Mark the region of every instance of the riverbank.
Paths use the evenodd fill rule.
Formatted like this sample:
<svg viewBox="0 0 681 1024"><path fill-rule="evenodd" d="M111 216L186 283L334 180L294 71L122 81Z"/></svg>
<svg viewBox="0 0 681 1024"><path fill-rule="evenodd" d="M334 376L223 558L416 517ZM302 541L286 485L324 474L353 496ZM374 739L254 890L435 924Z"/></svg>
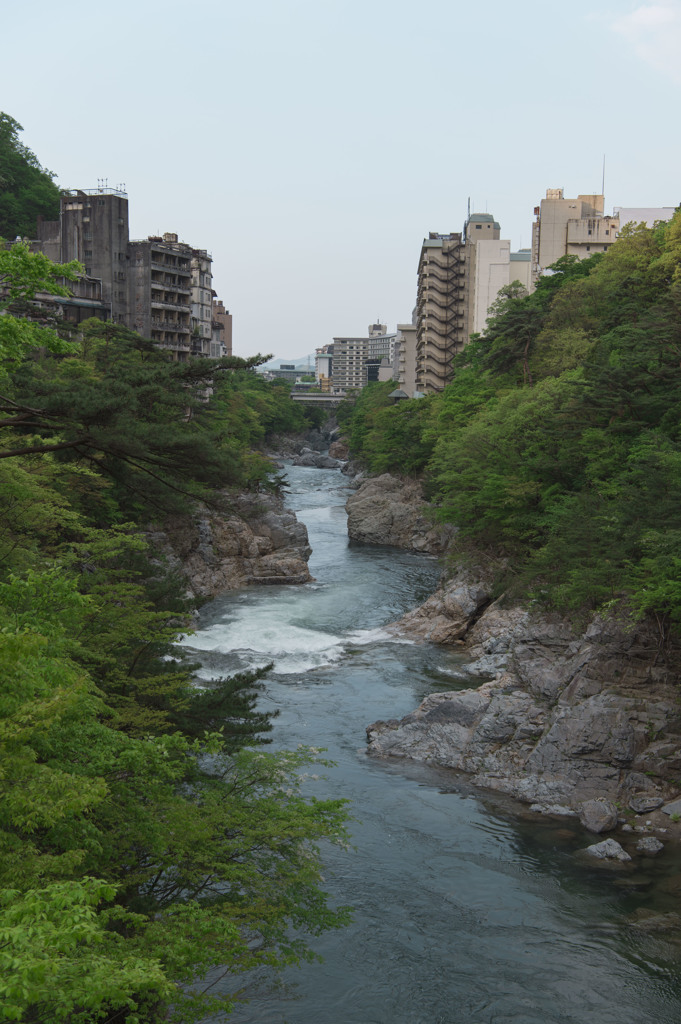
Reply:
<svg viewBox="0 0 681 1024"><path fill-rule="evenodd" d="M187 599L198 605L219 595L249 585L284 585L309 583L314 581L307 566L311 552L306 528L286 506L283 490L278 486L271 491L223 493L221 509L198 505L191 514L170 516L146 532L147 539L158 560L184 579ZM333 430L315 430L299 435L281 435L271 438L266 453L272 463L273 471L281 467L281 459L290 459L296 464L340 467L340 462L325 455L334 436Z"/></svg>
<svg viewBox="0 0 681 1024"><path fill-rule="evenodd" d="M347 503L350 537L416 550L441 545L450 561L446 579L428 600L389 627L395 637L453 647L467 658L464 672L471 686L429 694L416 709L401 719L378 720L367 727L368 753L378 757L406 758L466 772L475 784L512 796L541 810L584 815L584 806L594 800L605 801L617 809L607 828L628 824L632 829L655 830L665 838L681 835L678 800L681 795L681 704L679 700L680 643L660 636L654 625L594 615L579 628L563 617L494 597L494 573L482 558L453 568L455 537L437 537L417 482L384 475L363 484Z"/></svg>

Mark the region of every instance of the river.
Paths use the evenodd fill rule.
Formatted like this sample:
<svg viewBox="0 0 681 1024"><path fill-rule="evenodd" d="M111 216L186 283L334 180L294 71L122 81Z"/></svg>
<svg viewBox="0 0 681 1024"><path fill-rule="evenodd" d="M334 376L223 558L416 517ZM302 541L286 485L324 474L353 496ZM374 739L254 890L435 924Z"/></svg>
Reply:
<svg viewBox="0 0 681 1024"><path fill-rule="evenodd" d="M351 800L353 850L325 849L325 886L335 899L354 906L354 924L313 941L324 961L285 972L281 986L272 988L253 978L247 1003L225 1019L235 1024L511 1024L677 1024L681 1017L681 976L679 948L658 935L647 936L627 923L637 908L679 909L681 865L650 861L641 875L582 865L573 852L592 841L576 823L536 819L516 804L485 795L454 773L407 762L383 762L365 755L365 726L377 718L398 718L414 708L426 693L462 686L460 655L442 648L394 641L381 628L433 592L440 570L436 559L394 549L353 545L347 540L344 478L336 471L288 466L289 506L307 526L313 551L309 567L317 582L303 587L250 588L223 596L202 609L196 634L188 641L201 661L205 678L275 661L263 706L281 711L275 723L274 747L323 746L335 763L314 791L319 796L342 796Z"/></svg>

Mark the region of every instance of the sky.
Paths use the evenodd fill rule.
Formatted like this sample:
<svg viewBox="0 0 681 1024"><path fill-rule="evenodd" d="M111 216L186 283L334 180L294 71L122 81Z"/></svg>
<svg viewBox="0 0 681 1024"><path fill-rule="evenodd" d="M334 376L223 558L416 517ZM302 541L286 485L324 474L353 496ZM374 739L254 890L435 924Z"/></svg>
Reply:
<svg viewBox="0 0 681 1024"><path fill-rule="evenodd" d="M681 0L571 0L570 5L542 0L254 0L204 0L192 6L184 0L123 0L104 6L75 0L62 7L46 0L21 5L4 0L1 108L25 128L21 138L64 189L124 185L129 197L131 238L170 231L213 256L214 289L233 315L234 354L300 359L339 335L363 335L375 319L389 326L412 320L420 244L429 231L461 231L468 210L493 213L514 249L530 246L533 212L548 188L564 188L567 196L601 191L605 157L605 213L615 206L674 206L681 202Z"/></svg>

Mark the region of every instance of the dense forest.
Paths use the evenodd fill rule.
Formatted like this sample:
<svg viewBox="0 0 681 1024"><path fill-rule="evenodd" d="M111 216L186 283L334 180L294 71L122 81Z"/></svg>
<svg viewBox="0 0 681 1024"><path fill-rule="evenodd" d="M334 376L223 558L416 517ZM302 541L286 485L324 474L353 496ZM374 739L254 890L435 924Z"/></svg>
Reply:
<svg viewBox="0 0 681 1024"><path fill-rule="evenodd" d="M612 606L633 617L655 615L663 635L681 624L681 211L668 224L628 226L608 252L583 261L564 256L529 297L513 286L499 299L483 336L475 337L455 361L453 381L439 394L393 406L388 397L392 385L371 385L342 413L354 456L364 459L373 472L396 471L424 476L426 490L441 519L458 527L462 547L473 546L493 555L499 566L499 585L568 612Z"/></svg>
<svg viewBox="0 0 681 1024"><path fill-rule="evenodd" d="M0 950L0 1020L76 1024L195 1020L212 1010L230 1011L230 998L214 995L215 968L234 976L233 991L238 998L238 973L260 966L274 968L310 957L309 938L346 920L346 909L329 907L321 882L318 843L345 840L343 801L318 801L299 792L305 765L317 759L312 751L270 753L263 748L273 723L256 705L264 672L240 675L200 689L174 643L188 620L182 583L147 547L144 529L172 512L189 511L199 502L228 509L233 491L274 487L261 443L273 432L306 430L311 422L290 400L287 386L267 383L253 371L258 359L171 361L148 341L117 324L88 321L75 334L33 301L36 293L59 294L81 268L56 266L21 243L0 247ZM40 166L18 143L11 125L0 143L0 169ZM34 215L33 199L4 205L10 235L23 233L22 218Z"/></svg>

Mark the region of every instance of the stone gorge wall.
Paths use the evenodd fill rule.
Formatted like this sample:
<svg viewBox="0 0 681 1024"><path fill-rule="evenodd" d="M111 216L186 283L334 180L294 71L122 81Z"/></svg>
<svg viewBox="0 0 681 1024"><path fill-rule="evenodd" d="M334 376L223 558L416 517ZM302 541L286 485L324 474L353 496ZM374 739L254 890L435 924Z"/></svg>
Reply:
<svg viewBox="0 0 681 1024"><path fill-rule="evenodd" d="M363 481L356 492L348 498L346 505L348 517L348 532L351 539L367 543L391 545L428 553L439 554L445 551L454 531L451 527L435 525L428 515L430 507L423 497L420 481L385 474Z"/></svg>
<svg viewBox="0 0 681 1024"><path fill-rule="evenodd" d="M584 630L575 630L565 619L491 601L488 585L469 568L452 577L429 601L390 627L401 636L456 645L470 660L464 669L472 680L470 689L430 694L416 710L402 719L372 723L367 730L370 754L407 757L470 772L476 783L530 802L580 810L585 801L605 798L634 813L649 813L677 795L681 786L681 709L679 681L681 654L678 644L660 648L659 636L647 625L633 627L614 618L594 617Z"/></svg>
<svg viewBox="0 0 681 1024"><path fill-rule="evenodd" d="M201 600L211 599L222 593L251 583L270 584L308 583L311 579L307 564L310 554L306 527L296 519L295 514L285 509L282 496L276 494L243 494L229 499L230 510L223 514L201 507L191 516L172 517L165 522L163 530L152 531L148 535L152 547L172 567L176 567L187 579L191 597Z"/></svg>
<svg viewBox="0 0 681 1024"><path fill-rule="evenodd" d="M459 567L429 600L389 628L412 640L454 645L466 656L470 689L432 694L404 719L375 722L367 728L369 754L412 758L468 772L476 783L535 804L580 811L594 799L615 802L623 813L656 815L655 809L678 795L681 788L681 650L679 643L662 645L654 624L632 624L595 615L584 629L576 629L563 618L492 600L492 574L482 558L478 566ZM418 483L386 475L363 482L347 503L349 535L352 539L438 553L446 551L455 531L434 527Z"/></svg>

